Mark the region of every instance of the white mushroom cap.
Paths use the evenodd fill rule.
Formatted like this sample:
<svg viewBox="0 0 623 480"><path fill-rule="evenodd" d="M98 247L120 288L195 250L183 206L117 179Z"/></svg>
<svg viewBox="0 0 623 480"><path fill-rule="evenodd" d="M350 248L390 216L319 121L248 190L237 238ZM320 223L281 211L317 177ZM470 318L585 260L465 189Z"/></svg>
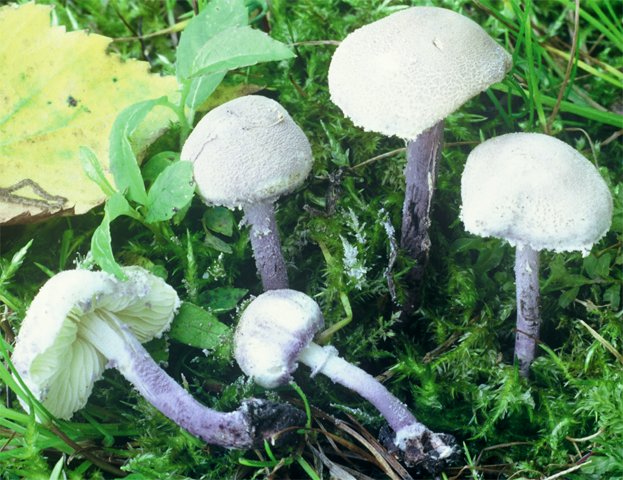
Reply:
<svg viewBox="0 0 623 480"><path fill-rule="evenodd" d="M199 193L206 203L234 208L261 201L275 201L280 195L291 192L302 183L312 168L312 151L307 137L280 104L268 98L260 96L246 96L232 100L210 111L197 125L183 146L180 159L193 162L195 179Z"/></svg>
<svg viewBox="0 0 623 480"><path fill-rule="evenodd" d="M234 356L241 369L258 384L266 388L273 388L288 382L298 365L297 358L300 352L311 343L316 332L323 327L324 321L320 308L312 298L300 292L286 289L268 291L260 295L250 303L241 316L234 338Z"/></svg>
<svg viewBox="0 0 623 480"><path fill-rule="evenodd" d="M159 336L168 329L179 304L179 300L175 291L161 279L138 267L125 267L124 272L128 278L124 283L107 273L82 270L62 271L47 281L32 301L19 332L12 359L18 373L35 396L54 415L67 419L77 410L85 405L94 383L105 370L107 359L81 336L81 320L90 315L96 316L113 314L122 321L139 341L144 342Z"/></svg>
<svg viewBox="0 0 623 480"><path fill-rule="evenodd" d="M581 251L584 255L610 229L613 205L611 195L606 184L592 163L566 143L546 135L534 133L512 133L490 139L482 143L471 152L466 163L461 183L462 203L461 218L467 231L482 236L489 236L506 239L511 245L528 246L536 250L547 249L555 251Z"/></svg>
<svg viewBox="0 0 623 480"><path fill-rule="evenodd" d="M328 81L332 100L356 125L368 130L412 140L456 110L469 99L503 78L511 66L511 56L500 46L475 22L450 10L434 7L412 7L398 12L356 30L347 36L335 51L329 68Z"/></svg>

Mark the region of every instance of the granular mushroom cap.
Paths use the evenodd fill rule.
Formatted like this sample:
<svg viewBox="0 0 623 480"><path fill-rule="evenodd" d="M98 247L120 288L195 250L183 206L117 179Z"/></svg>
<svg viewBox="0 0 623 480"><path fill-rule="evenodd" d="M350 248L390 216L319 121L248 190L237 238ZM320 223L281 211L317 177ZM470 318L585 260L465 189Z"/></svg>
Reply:
<svg viewBox="0 0 623 480"><path fill-rule="evenodd" d="M334 53L329 70L328 78L331 100L358 126L364 129L411 140L456 110L469 99L504 78L511 66L511 56L489 36L480 26L468 18L450 10L434 7L412 7L398 12L356 30L347 36Z"/></svg>
<svg viewBox="0 0 623 480"><path fill-rule="evenodd" d="M199 193L207 204L236 208L262 201L273 200L293 190L303 183L312 168L312 154L309 142L304 133L280 104L266 97L252 95L238 98L211 110L197 125L183 146L180 159L193 162L194 176Z"/></svg>
<svg viewBox="0 0 623 480"><path fill-rule="evenodd" d="M268 291L257 297L246 309L241 316L234 338L234 356L240 368L258 384L266 388L274 388L291 380L291 375L297 368L297 358L300 352L309 345L317 331L324 326L324 318L316 302L305 294L294 290L283 289Z"/></svg>
<svg viewBox="0 0 623 480"><path fill-rule="evenodd" d="M471 152L467 160L461 183L462 203L461 218L467 231L482 236L490 236L507 240L511 245L529 246L536 250L577 251L587 254L591 248L610 228L612 216L612 197L605 182L592 163L567 144L550 136L534 133L512 133L490 139L482 143Z"/></svg>

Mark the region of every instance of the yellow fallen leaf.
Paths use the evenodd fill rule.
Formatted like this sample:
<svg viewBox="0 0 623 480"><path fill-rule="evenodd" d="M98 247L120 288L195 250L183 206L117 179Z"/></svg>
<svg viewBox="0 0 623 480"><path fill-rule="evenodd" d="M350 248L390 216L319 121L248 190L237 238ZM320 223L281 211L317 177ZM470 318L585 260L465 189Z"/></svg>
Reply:
<svg viewBox="0 0 623 480"><path fill-rule="evenodd" d="M81 214L106 200L98 186L87 178L82 169L79 157L79 146L87 146L95 152L108 176L108 140L111 127L118 113L135 102L173 94L178 86L174 77L162 77L148 73L148 64L132 60L123 62L118 56L105 54L111 39L82 31L66 32L64 27L50 27L50 7L31 3L20 6L7 6L0 8L0 70L2 74L0 85L0 224L28 223L60 214ZM149 116L133 139L136 150L143 150L173 121L174 115L163 108Z"/></svg>

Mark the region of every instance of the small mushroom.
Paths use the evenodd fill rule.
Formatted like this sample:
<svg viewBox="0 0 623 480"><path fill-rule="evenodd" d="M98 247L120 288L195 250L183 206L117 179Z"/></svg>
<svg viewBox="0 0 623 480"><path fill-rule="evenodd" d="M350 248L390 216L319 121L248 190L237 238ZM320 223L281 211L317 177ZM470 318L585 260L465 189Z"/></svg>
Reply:
<svg viewBox="0 0 623 480"><path fill-rule="evenodd" d="M253 300L242 314L234 336L234 355L241 369L258 384L266 388L273 388L289 382L300 361L312 369L311 377L321 372L334 382L356 392L375 406L394 432L383 437L389 449L399 455L408 464L418 465L430 471L438 471L456 455L456 443L451 435L434 433L418 421L405 405L372 376L338 356L337 350L331 346L322 347L312 342L315 334L323 327L324 321L320 308L312 298L298 291L284 289L265 292Z"/></svg>
<svg viewBox="0 0 623 480"><path fill-rule="evenodd" d="M511 67L511 56L476 23L464 16L443 8L419 6L405 9L353 31L341 43L332 57L328 75L328 81L331 99L356 125L368 130L405 139L407 143L406 190L402 215L401 246L417 262L410 276L414 284L422 278L430 245L428 232L432 200L436 181L438 157L442 148L443 132L443 120L467 101L493 84L502 80ZM414 305L405 305L408 312Z"/></svg>
<svg viewBox="0 0 623 480"><path fill-rule="evenodd" d="M487 140L474 149L468 157L462 177L461 189L462 201L461 218L467 231L480 236L504 239L516 248L515 272L516 276L517 324L515 356L518 360L521 374L526 378L535 355L541 320L539 310L539 250L546 249L557 252L580 251L585 256L594 244L610 229L613 205L611 195L606 184L592 163L567 144L550 136L534 133L511 133Z"/></svg>
<svg viewBox="0 0 623 480"><path fill-rule="evenodd" d="M304 133L280 104L266 97L251 95L232 100L210 111L197 125L184 144L181 154L181 160L192 161L195 181L200 195L206 204L224 206L231 209L242 208L246 221L251 227L251 242L258 272L261 278L264 290L288 288L288 278L275 219L274 203L278 197L292 191L302 184L312 168L312 154L310 145Z"/></svg>
<svg viewBox="0 0 623 480"><path fill-rule="evenodd" d="M122 282L107 273L82 270L64 271L51 278L34 298L20 329L12 358L17 372L38 400L55 416L66 420L85 405L95 382L107 367L114 367L130 382L147 401L180 426L209 443L232 448L246 448L258 444L286 426L301 425L303 413L292 407L254 399L245 402L238 410L228 413L217 412L202 405L160 368L141 344L167 331L180 302L176 292L161 279L138 267L125 267L124 272L129 280ZM28 404L22 403L25 409L31 408Z"/></svg>

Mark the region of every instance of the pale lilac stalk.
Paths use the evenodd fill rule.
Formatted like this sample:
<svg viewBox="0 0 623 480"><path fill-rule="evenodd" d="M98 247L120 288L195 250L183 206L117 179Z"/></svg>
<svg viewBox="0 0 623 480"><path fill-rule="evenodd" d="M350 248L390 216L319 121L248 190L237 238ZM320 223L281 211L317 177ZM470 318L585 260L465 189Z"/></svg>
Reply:
<svg viewBox="0 0 623 480"><path fill-rule="evenodd" d="M528 377L530 366L534 360L536 353L536 347L538 340L541 320L540 315L539 260L539 252L527 245L517 246L516 250L515 266L517 315L516 323L515 358L518 359L521 376Z"/></svg>
<svg viewBox="0 0 623 480"><path fill-rule="evenodd" d="M260 275L264 291L288 288L289 284L286 265L282 252L280 238L275 217L274 201L267 200L243 206L245 222L250 226L250 239L257 270Z"/></svg>
<svg viewBox="0 0 623 480"><path fill-rule="evenodd" d="M406 189L402 213L401 241L400 245L415 262L407 278L410 284L409 295L402 309L409 314L419 303L417 291L421 282L428 259L431 243L429 235L429 228L431 224L431 210L436 181L438 167L443 141L443 120L423 132L414 139L407 142L407 164L405 170Z"/></svg>

